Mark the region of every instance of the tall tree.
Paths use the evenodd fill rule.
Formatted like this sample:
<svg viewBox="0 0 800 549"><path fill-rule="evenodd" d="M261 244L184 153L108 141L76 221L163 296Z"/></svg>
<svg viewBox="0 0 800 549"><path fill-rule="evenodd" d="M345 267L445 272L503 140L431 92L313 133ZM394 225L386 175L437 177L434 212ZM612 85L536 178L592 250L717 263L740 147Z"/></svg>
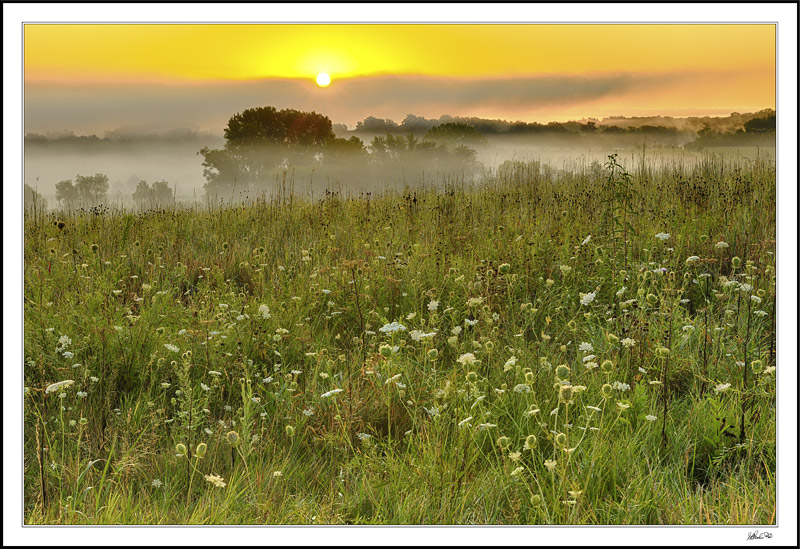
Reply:
<svg viewBox="0 0 800 549"><path fill-rule="evenodd" d="M325 144L336 138L329 117L313 112L305 112L292 109L279 110L270 106L247 109L230 117L224 132L226 143L222 149L203 148L198 154L202 155L207 194L231 194L237 189L241 191L262 186L267 183L275 172L286 166L309 162L313 155L321 150Z"/></svg>

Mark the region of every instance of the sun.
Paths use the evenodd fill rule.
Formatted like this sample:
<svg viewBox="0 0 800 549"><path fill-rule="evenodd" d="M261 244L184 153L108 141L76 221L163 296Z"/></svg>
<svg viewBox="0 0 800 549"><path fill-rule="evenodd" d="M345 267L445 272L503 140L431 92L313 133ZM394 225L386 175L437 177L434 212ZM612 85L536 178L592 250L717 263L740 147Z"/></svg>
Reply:
<svg viewBox="0 0 800 549"><path fill-rule="evenodd" d="M325 87L329 86L331 82L331 78L328 73L322 72L317 75L316 79L316 83L321 87Z"/></svg>

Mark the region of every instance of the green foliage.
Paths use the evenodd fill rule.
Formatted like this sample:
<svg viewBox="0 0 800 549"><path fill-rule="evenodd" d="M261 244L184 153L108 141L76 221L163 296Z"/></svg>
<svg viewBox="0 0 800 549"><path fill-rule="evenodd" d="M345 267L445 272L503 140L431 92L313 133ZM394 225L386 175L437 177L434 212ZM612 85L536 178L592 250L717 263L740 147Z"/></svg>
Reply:
<svg viewBox="0 0 800 549"><path fill-rule="evenodd" d="M425 134L425 138L434 141L443 142L454 145L485 145L488 143L485 137L471 125L460 123L445 123L432 128Z"/></svg>
<svg viewBox="0 0 800 549"><path fill-rule="evenodd" d="M772 163L710 160L677 173L670 167L626 173L612 157L609 172L558 170L537 163L505 162L479 186L416 187L405 193L386 192L367 199L327 195L322 199L269 200L216 209L94 213L74 212L25 217L25 522L32 524L542 523L597 524L769 524L775 517L775 368L769 349L775 293L775 167ZM377 141L403 155L429 152L426 141L402 137ZM742 349L763 361L745 386L741 375ZM746 398L746 439L739 441L739 419ZM685 191L686 180L698 182L704 201ZM737 314L737 301L750 297L752 314ZM663 406L663 382L669 384L667 414Z"/></svg>
<svg viewBox="0 0 800 549"><path fill-rule="evenodd" d="M138 183L132 197L135 203L141 208L160 208L172 205L175 201L173 191L166 181L156 181L151 185L143 180Z"/></svg>

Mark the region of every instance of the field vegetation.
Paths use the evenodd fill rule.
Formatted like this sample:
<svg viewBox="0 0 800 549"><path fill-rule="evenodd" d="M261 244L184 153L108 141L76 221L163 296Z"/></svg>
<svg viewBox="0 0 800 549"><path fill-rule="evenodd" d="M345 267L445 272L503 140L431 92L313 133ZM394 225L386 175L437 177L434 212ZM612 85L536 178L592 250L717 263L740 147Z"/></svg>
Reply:
<svg viewBox="0 0 800 549"><path fill-rule="evenodd" d="M569 171L529 162L506 162L476 186L454 181L358 196L329 192L315 199L278 192L246 204L211 209L178 207L135 212L98 207L81 211L26 211L24 294L24 484L26 524L774 524L776 511L775 300L775 161L709 157L693 165L638 166L629 173L614 154L601 169Z"/></svg>

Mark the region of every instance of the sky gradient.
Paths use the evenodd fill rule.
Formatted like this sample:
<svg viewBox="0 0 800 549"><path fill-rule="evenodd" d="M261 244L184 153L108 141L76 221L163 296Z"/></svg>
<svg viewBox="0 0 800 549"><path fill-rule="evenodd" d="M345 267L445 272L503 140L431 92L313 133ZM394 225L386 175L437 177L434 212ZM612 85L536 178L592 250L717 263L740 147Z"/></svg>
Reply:
<svg viewBox="0 0 800 549"><path fill-rule="evenodd" d="M264 105L317 111L349 126L369 115L400 121L408 113L435 118L442 114L477 116L541 122L616 115L724 115L775 107L775 25L485 25L73 25L35 25L24 27L25 131L57 130L96 131L123 126L222 128L232 114L245 108ZM322 71L330 73L332 85L319 88L313 80Z"/></svg>

